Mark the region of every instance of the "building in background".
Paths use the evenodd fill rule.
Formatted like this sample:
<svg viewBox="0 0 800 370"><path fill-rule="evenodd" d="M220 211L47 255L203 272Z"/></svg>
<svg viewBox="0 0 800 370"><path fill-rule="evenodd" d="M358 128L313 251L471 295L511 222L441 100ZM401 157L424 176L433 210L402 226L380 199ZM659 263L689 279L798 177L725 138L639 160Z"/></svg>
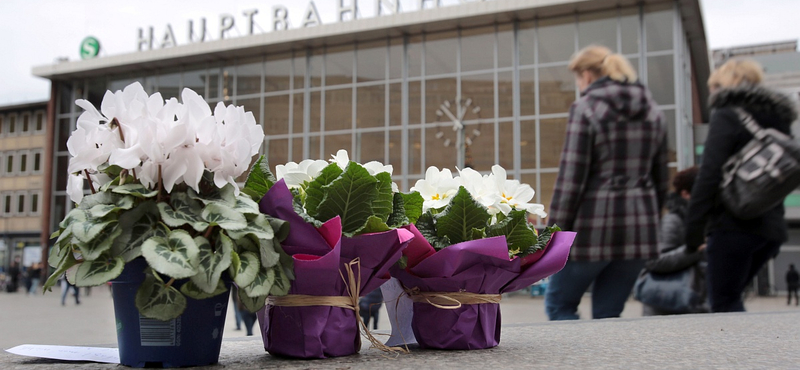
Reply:
<svg viewBox="0 0 800 370"><path fill-rule="evenodd" d="M42 213L43 191L46 184L44 179L45 149L48 145L46 134L46 123L47 101L0 107L0 267L7 269L11 262L18 256L25 267L41 259ZM49 234L47 229L44 234Z"/></svg>
<svg viewBox="0 0 800 370"><path fill-rule="evenodd" d="M743 58L755 60L763 66L765 75L764 85L786 93L798 104L798 111L800 111L800 54L797 49L798 41L789 41L732 47L723 49L714 50L712 54L715 65L719 66L730 59ZM774 259L759 273L757 283L759 293L766 294L786 291L785 274L790 263L800 267L800 189L788 196L785 202L786 212L786 219L790 227L789 232L789 241L781 247L780 254ZM792 125L792 131L796 139L800 140L800 119Z"/></svg>
<svg viewBox="0 0 800 370"><path fill-rule="evenodd" d="M240 105L252 112L267 134L262 148L272 165L309 158L328 158L339 149L347 149L353 159L362 162L375 160L394 165L394 180L404 192L432 166L453 168L469 166L484 173L497 163L507 169L509 176L531 184L536 191L535 201L549 206L565 135L569 106L580 95L567 64L574 52L590 44L602 44L628 57L666 114L669 125L669 161L673 172L694 164L693 123L707 121L706 105L709 58L698 0L603 0L587 1L553 0L421 1L425 9L398 9L400 1L378 0L380 10L374 17L343 21L349 10L340 8L338 23L320 24L311 12L300 28L279 29L280 21L262 25L271 32L177 45L171 28L163 35L146 28L139 30L139 52L36 67L33 74L52 80L53 91L49 116L53 129L53 178L44 194L53 210L45 210L52 230L72 206L65 191L68 156L66 141L81 111L73 102L81 97L99 106L106 89L118 90L137 80L150 92L160 91L164 98L177 97L184 86L199 92L212 106L219 102Z"/></svg>

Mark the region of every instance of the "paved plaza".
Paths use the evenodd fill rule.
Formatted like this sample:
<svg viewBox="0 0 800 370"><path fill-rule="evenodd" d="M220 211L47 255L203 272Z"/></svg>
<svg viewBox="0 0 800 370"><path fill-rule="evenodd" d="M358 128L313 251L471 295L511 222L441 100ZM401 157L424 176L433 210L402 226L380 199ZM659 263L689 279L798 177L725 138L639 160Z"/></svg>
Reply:
<svg viewBox="0 0 800 370"><path fill-rule="evenodd" d="M60 304L60 290L56 289L43 295L32 296L21 293L12 294L0 293L0 348L5 349L22 344L89 345L107 346L116 344L115 324L112 299L108 288L102 286L93 288L90 296L85 296L85 289L81 290L81 305L76 305L73 297L68 295L65 307ZM544 311L544 300L541 296L533 297L523 291L505 295L501 304L502 321L504 326L548 322ZM746 307L751 312L800 311L800 307L786 305L785 297L757 297L746 300ZM229 304L226 326L223 338L245 337L245 330L236 331L232 305ZM630 299L622 315L624 319L641 317L641 303ZM587 294L580 308L582 318L591 318L591 299ZM383 305L379 323L379 329L390 329L389 320ZM255 336L259 336L256 328L254 328ZM800 331L800 322L796 326Z"/></svg>

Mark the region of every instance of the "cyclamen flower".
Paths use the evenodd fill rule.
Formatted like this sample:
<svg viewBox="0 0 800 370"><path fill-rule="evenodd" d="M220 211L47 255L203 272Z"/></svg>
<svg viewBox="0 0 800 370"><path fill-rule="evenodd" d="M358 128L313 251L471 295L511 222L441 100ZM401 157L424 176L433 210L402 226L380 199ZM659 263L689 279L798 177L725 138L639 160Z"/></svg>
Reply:
<svg viewBox="0 0 800 370"><path fill-rule="evenodd" d="M444 169L439 171L437 167L432 166L427 169L426 174L424 179L417 180L415 185L409 190L418 192L423 198L423 212L433 209L441 208L447 205L451 199L458 191L460 184L458 180L454 179L449 169Z"/></svg>

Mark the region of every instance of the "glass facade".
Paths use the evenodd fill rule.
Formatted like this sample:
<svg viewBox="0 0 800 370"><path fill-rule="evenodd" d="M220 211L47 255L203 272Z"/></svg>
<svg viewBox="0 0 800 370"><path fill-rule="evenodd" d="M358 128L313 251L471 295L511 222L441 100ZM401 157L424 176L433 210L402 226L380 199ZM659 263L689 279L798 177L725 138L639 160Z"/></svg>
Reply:
<svg viewBox="0 0 800 370"><path fill-rule="evenodd" d="M65 143L80 111L72 102L83 97L98 105L106 89L119 89L133 81L139 81L151 92L160 91L164 97L178 96L181 88L188 87L203 95L212 106L219 102L245 106L263 126L266 136L262 149L272 165L309 158L327 158L339 149L348 149L352 159L363 162L375 160L393 165L395 182L406 192L430 165L451 168L468 166L486 172L496 163L505 167L511 177L530 183L536 190L536 201L549 207L571 103L579 96L572 73L567 70L568 59L581 47L599 43L628 57L668 117L670 128L670 161L673 168L689 166L692 159L677 155L682 148L691 151L691 102L690 73L682 69L690 64L678 10L670 3L559 17L405 36L344 45L315 48L206 65L189 65L179 70L150 71L145 75L118 75L59 82L57 106L53 220L60 220L69 208L63 185L67 158ZM463 124L463 130L455 130L454 118Z"/></svg>

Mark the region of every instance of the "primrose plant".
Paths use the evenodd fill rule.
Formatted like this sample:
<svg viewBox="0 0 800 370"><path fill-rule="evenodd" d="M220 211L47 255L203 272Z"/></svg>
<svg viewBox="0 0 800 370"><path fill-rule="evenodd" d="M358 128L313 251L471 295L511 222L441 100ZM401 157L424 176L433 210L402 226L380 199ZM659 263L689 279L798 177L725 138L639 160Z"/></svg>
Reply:
<svg viewBox="0 0 800 370"><path fill-rule="evenodd" d="M118 92L106 92L99 111L85 99L75 103L84 109L67 144L70 153L68 193L76 205L59 224L48 262L56 269L44 285L48 291L62 274L78 287L100 285L118 277L128 262L138 258L146 259L145 280L137 292L136 305L143 316L163 320L178 317L186 307L186 298L203 299L227 292L230 279L239 287L239 295L249 310L256 311L264 305L266 295L287 295L292 277L291 259L282 252L279 242L288 232L288 224L260 213L255 200L239 189L236 179L245 173L263 141L264 133L252 114L239 107L218 103L213 112L201 96L188 89L182 90L180 103L175 97L165 101L158 92L149 96L138 82ZM85 185L92 194L85 196Z"/></svg>

